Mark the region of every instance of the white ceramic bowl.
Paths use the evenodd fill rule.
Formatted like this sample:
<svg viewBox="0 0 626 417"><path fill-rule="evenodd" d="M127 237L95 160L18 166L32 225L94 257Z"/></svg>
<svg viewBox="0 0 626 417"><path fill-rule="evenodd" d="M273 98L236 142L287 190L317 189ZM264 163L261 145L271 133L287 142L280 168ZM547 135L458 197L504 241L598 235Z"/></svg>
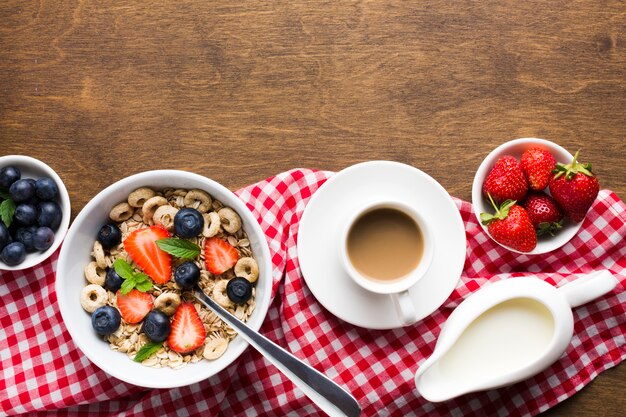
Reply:
<svg viewBox="0 0 626 417"><path fill-rule="evenodd" d="M195 364L190 364L178 370L167 368L156 369L144 366L129 359L126 354L113 351L92 329L90 315L83 310L79 301L80 290L87 284L82 270L91 259L90 254L99 228L108 221L109 210L116 204L126 200L129 193L141 186L148 186L158 190L168 187L192 189L196 188L204 190L228 206L232 207L240 216L250 241L254 256L258 263L260 272L256 287L256 307L247 324L257 331L264 320L269 306L272 281L272 268L269 250L265 236L257 221L242 201L232 192L216 182L196 174L173 170L158 170L145 172L128 177L109 186L95 196L78 215L68 233L59 257L55 288L61 313L65 324L77 346L93 363L112 376L135 385L151 388L171 388L191 384L213 376L230 364L249 346L241 337L236 337L222 356L214 361L203 360Z"/></svg>
<svg viewBox="0 0 626 417"><path fill-rule="evenodd" d="M473 183L472 190L472 202L475 215L480 225L487 234L487 226L482 225L479 214L485 212L493 214L494 210L489 201L482 194L482 186L488 174L495 164L498 159L506 155L511 155L515 157L519 160L524 151L533 146L537 146L548 150L555 158L557 162L564 163L570 163L574 156L562 147L548 140L536 138L522 138L509 141L495 148L483 161L476 172ZM542 254L552 251L561 247L574 237L580 228L582 223L576 223L566 220L564 227L558 231L555 236L548 236L540 237L534 250L525 254ZM506 246L501 245L509 250L519 253L523 253ZM549 189L543 191L550 195Z"/></svg>
<svg viewBox="0 0 626 417"><path fill-rule="evenodd" d="M62 219L58 228L55 232L55 238L54 242L50 248L44 252L27 253L24 261L18 265L13 266L9 266L0 260L0 270L23 270L34 266L44 261L54 253L61 243L68 229L71 215L71 206L68 192L63 182L53 169L43 162L29 156L17 155L7 155L0 158L0 168L7 166L16 166L21 172L21 178L24 179L30 178L37 179L44 177L49 177L54 180L59 190L59 194L56 200L62 211Z"/></svg>

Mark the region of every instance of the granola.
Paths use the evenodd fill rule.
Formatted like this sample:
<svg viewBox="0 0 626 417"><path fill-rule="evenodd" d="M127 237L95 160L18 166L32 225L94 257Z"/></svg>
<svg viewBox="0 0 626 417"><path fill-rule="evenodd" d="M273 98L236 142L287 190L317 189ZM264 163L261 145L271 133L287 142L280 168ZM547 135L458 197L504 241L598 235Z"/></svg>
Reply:
<svg viewBox="0 0 626 417"><path fill-rule="evenodd" d="M204 250L193 261L200 271L199 286L208 295L242 321L247 321L255 308L255 288L252 286L252 295L245 303L235 304L226 293L226 284L236 276L245 278L254 285L258 277L258 266L253 256L249 240L236 211L220 202L204 191L169 188L159 191L146 187L141 187L130 194L127 201L116 204L109 214L121 233L121 242L107 250L96 239L91 255L93 260L85 266L86 287L81 294L81 303L90 314L99 306L105 305L118 309L117 293L104 288L107 270L114 267L115 260L122 259L137 270L141 270L126 251L123 242L132 232L158 224L170 231L174 230L174 218L177 211L184 208L194 208L202 214L204 225L200 234L186 239L204 249L206 240L217 237L227 242L237 251L238 260L236 265L220 274L213 274L207 269ZM175 369L203 360L216 360L227 350L229 342L236 336L236 332L213 313L198 302L189 291L184 291L172 278L162 284L154 283L147 292L154 298L154 307L171 317L181 302L192 303L202 322L206 336L205 342L195 350L182 354L171 349L166 340L156 352L142 361L143 365L156 368L169 367ZM140 349L151 341L142 330L142 323L132 324L121 318L119 327L113 332L102 337L114 351L125 353L130 359L134 359ZM172 271L185 260L173 257L172 262Z"/></svg>

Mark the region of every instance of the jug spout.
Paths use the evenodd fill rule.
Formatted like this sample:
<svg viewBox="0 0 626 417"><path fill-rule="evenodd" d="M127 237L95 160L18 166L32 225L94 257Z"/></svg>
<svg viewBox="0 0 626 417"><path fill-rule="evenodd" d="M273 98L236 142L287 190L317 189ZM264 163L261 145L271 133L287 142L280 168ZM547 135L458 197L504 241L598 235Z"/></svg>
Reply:
<svg viewBox="0 0 626 417"><path fill-rule="evenodd" d="M573 308L587 303L606 294L614 289L618 282L616 278L607 270L603 270L581 276L575 280L558 288L559 292L564 295L569 305Z"/></svg>
<svg viewBox="0 0 626 417"><path fill-rule="evenodd" d="M431 362L430 365L426 365L419 369L415 379L416 387L422 397L431 402L441 402L449 400L458 396L474 390L472 386L462 386L459 381L441 374L437 367L437 362Z"/></svg>

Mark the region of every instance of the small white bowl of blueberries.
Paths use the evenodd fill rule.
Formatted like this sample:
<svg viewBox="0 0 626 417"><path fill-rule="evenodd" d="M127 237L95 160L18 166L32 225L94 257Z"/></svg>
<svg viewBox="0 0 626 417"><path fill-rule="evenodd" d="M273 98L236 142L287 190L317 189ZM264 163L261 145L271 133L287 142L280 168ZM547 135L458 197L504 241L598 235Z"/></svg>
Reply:
<svg viewBox="0 0 626 417"><path fill-rule="evenodd" d="M70 202L68 192L59 176L46 164L34 158L20 155L9 155L0 158L0 270L20 270L32 267L46 260L60 245L68 229L71 212Z"/></svg>

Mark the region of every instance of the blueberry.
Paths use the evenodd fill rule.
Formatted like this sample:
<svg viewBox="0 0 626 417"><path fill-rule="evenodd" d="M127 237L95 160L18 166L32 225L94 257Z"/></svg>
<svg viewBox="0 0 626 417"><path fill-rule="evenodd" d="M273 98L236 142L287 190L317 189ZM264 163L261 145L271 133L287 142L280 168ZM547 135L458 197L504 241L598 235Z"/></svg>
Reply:
<svg viewBox="0 0 626 417"><path fill-rule="evenodd" d="M17 167L11 166L7 166L0 169L0 187L7 189L16 181L20 179L21 175L20 171Z"/></svg>
<svg viewBox="0 0 626 417"><path fill-rule="evenodd" d="M34 183L26 179L21 179L16 181L10 186L9 190L9 194L12 200L17 204L21 203L26 202L35 196L35 188Z"/></svg>
<svg viewBox="0 0 626 417"><path fill-rule="evenodd" d="M16 229L14 233L14 237L15 241L22 243L24 245L26 252L32 253L36 251L34 244L34 237L37 227L35 226L31 226L29 227L20 227Z"/></svg>
<svg viewBox="0 0 626 417"><path fill-rule="evenodd" d="M26 204L34 206L36 208L41 201L36 195L22 204Z"/></svg>
<svg viewBox="0 0 626 417"><path fill-rule="evenodd" d="M19 264L23 262L25 258L26 254L26 250L24 246L21 242L12 242L5 246L0 254L0 256L5 263L10 266L14 266Z"/></svg>
<svg viewBox="0 0 626 417"><path fill-rule="evenodd" d="M8 230L14 242L16 240L17 232L20 228L23 228L23 226L20 226L17 222L13 221L9 227L7 227Z"/></svg>
<svg viewBox="0 0 626 417"><path fill-rule="evenodd" d="M198 282L200 277L200 271L197 265L194 262L188 261L179 265L176 269L174 275L175 281L181 288L186 289L190 289L194 287Z"/></svg>
<svg viewBox="0 0 626 417"><path fill-rule="evenodd" d="M166 340L170 333L171 325L169 318L162 312L158 310L152 310L145 318L142 328L143 331L150 340L154 342L162 342Z"/></svg>
<svg viewBox="0 0 626 417"><path fill-rule="evenodd" d="M226 289L227 295L231 301L237 304L242 304L249 300L252 294L252 284L246 279L241 277L237 277L230 280L227 285Z"/></svg>
<svg viewBox="0 0 626 417"><path fill-rule="evenodd" d="M189 238L194 237L200 234L204 226L204 220L201 213L197 210L192 208L184 208L177 212L174 219L174 228L177 235L184 238Z"/></svg>
<svg viewBox="0 0 626 417"><path fill-rule="evenodd" d="M119 328L121 320L121 316L119 312L116 308L109 306L103 306L98 308L92 313L91 320L92 326L97 333L104 336L111 334Z"/></svg>
<svg viewBox="0 0 626 417"><path fill-rule="evenodd" d="M9 231L7 227L1 222L0 223L0 251L13 240Z"/></svg>
<svg viewBox="0 0 626 417"><path fill-rule="evenodd" d="M37 219L37 210L35 206L30 204L23 203L18 205L17 205L14 216L15 220L22 225L27 226L33 225Z"/></svg>
<svg viewBox="0 0 626 417"><path fill-rule="evenodd" d="M38 198L42 200L46 200L50 201L57 197L58 193L58 188L56 184L52 179L48 177L37 179L36 184L36 194Z"/></svg>
<svg viewBox="0 0 626 417"><path fill-rule="evenodd" d="M114 247L120 243L122 238L122 234L120 230L116 225L112 224L104 224L100 229L97 236L97 240L98 240L104 249L110 249Z"/></svg>
<svg viewBox="0 0 626 417"><path fill-rule="evenodd" d="M39 204L37 208L38 212L37 218L37 222L39 226L45 226L49 227L54 230L56 230L61 222L62 218L62 212L60 206L55 202L47 202L47 201Z"/></svg>
<svg viewBox="0 0 626 417"><path fill-rule="evenodd" d="M105 278L104 287L110 291L115 293L119 290L124 280L117 273L113 267L112 267L107 270Z"/></svg>
<svg viewBox="0 0 626 417"><path fill-rule="evenodd" d="M49 228L44 226L38 228L35 232L33 238L33 244L35 248L40 251L44 251L51 247L55 239L55 233Z"/></svg>

